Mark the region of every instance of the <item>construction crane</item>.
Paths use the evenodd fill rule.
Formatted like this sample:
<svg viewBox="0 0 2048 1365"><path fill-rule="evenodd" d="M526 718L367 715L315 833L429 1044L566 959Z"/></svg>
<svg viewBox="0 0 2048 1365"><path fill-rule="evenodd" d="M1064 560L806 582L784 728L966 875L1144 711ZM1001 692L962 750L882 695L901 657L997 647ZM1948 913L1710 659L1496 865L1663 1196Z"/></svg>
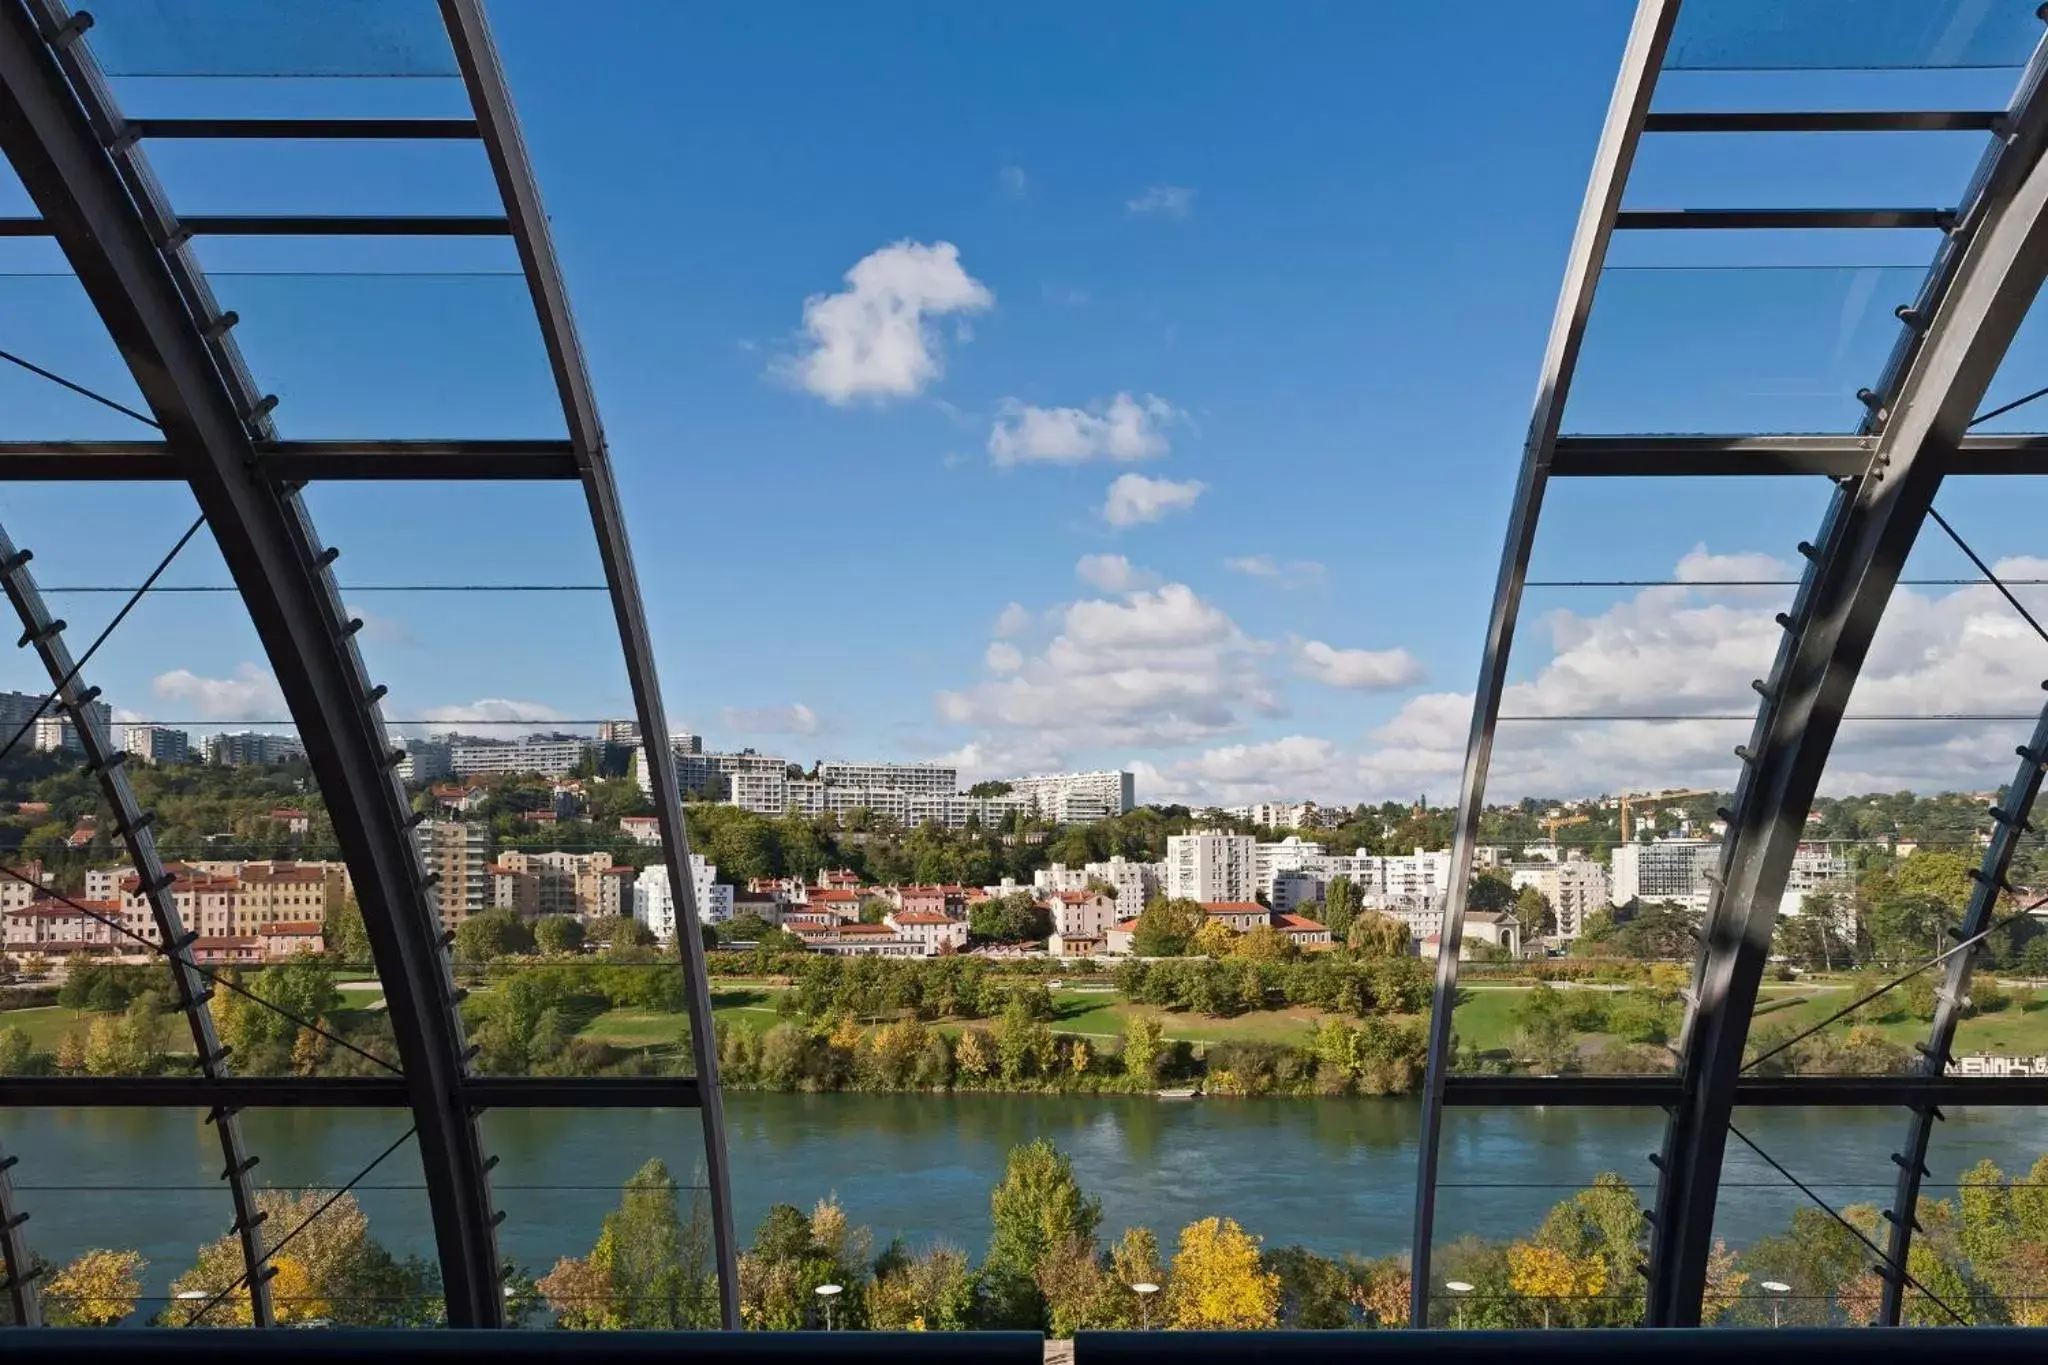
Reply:
<svg viewBox="0 0 2048 1365"><path fill-rule="evenodd" d="M1592 817L1585 814L1550 817L1539 822L1547 829L1552 844L1557 843L1557 832L1560 827L1588 823Z"/></svg>
<svg viewBox="0 0 2048 1365"><path fill-rule="evenodd" d="M1720 792L1712 790L1674 790L1655 793L1636 793L1618 798L1620 815L1620 841L1625 844L1632 841L1632 804L1648 807L1688 798L1717 796Z"/></svg>

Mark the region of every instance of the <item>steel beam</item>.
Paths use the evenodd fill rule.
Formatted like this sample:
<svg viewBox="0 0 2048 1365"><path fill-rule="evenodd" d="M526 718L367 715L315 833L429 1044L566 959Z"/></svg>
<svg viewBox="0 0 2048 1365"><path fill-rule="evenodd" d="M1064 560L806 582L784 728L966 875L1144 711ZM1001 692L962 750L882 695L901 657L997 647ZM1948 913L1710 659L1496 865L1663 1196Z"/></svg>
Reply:
<svg viewBox="0 0 2048 1365"><path fill-rule="evenodd" d="M1993 808L1993 836L1975 872L1975 884L1956 933L1962 943L1985 934L1993 924L2000 895L2008 889L2007 877L2041 787L2048 758L2048 705L2044 707L2029 743L2018 748L2019 765L2002 801ZM1918 1205L1920 1185L1934 1122L1939 1116L1939 1104L1931 1101L1912 1106L1900 1162L1894 1202L1890 1211L1889 1268L1882 1276L1879 1325L1896 1326L1900 1319L1906 1282L1898 1271L1907 1266ZM1966 1003L1971 971L1984 943L1950 956L1919 1066L1922 1077L1941 1077L1949 1060L1951 1046Z"/></svg>
<svg viewBox="0 0 2048 1365"><path fill-rule="evenodd" d="M466 1056L438 925L426 905L420 859L403 822L408 812L389 761L390 745L343 616L336 586L296 495L280 489L255 468L255 440L269 434L266 420L253 419L246 374L224 331L208 331L217 316L180 231L134 146L122 143L110 99L84 41L70 41L59 54L44 38L61 32L63 8L53 0L0 0L0 145L120 350L186 476L247 607L308 753L350 868L407 1080L452 1326L498 1326L504 1316L489 1186L473 1120L459 1097Z"/></svg>
<svg viewBox="0 0 2048 1365"><path fill-rule="evenodd" d="M561 440L470 441L263 441L253 444L261 475L277 481L572 480L581 476L571 445ZM0 481L183 481L182 466L167 443L146 441L0 441Z"/></svg>
<svg viewBox="0 0 2048 1365"><path fill-rule="evenodd" d="M168 965L180 1011L185 1015L202 1078L213 1080L228 1076L227 1049L221 1045L208 1004L213 988L198 968L174 893L173 880L156 851L153 836L108 732L91 709L100 692L84 683L63 634L64 624L49 613L28 566L31 557L0 527L0 583L23 628L22 644L33 647L55 691L57 705L68 715L137 878L140 892L149 905L157 940ZM223 1158L222 1179L228 1183L234 1214L233 1227L243 1256L253 1325L266 1328L274 1324L258 1206L249 1172L257 1163L247 1152L232 1106L214 1108L211 1117Z"/></svg>
<svg viewBox="0 0 2048 1365"><path fill-rule="evenodd" d="M1961 232L1943 252L1917 311L1927 320L1872 417L1879 438L1866 474L1839 484L1792 609L1771 677L1757 686L1763 699L1744 758L1679 1050L1682 1093L1667 1127L1651 1241L1649 1324L1693 1327L1699 1320L1726 1138L1778 905L1815 791L1872 638L1947 466L2048 270L2048 168L2039 157L2048 119L2038 55L2015 109L2012 134L1993 154Z"/></svg>
<svg viewBox="0 0 2048 1365"><path fill-rule="evenodd" d="M1411 1327L1427 1325L1436 1181L1445 1086L1453 1061L1453 1012L1468 888L1494 737L1525 580L1562 415L1625 183L1678 10L1678 0L1639 0L1576 228L1546 352L1511 511L1475 695L1440 932L1420 1130L1411 1276Z"/></svg>
<svg viewBox="0 0 2048 1365"><path fill-rule="evenodd" d="M142 1077L0 1077L0 1107L182 1108L409 1108L411 1091L405 1079L394 1076L339 1077L162 1075ZM459 1090L461 1101L473 1109L590 1109L697 1108L700 1090L694 1077L469 1077Z"/></svg>
<svg viewBox="0 0 2048 1365"><path fill-rule="evenodd" d="M134 118L127 120L127 128L140 137L162 139L291 140L472 140L479 135L473 119L437 118Z"/></svg>
<svg viewBox="0 0 2048 1365"><path fill-rule="evenodd" d="M1931 208L1732 209L1649 209L1625 210L1616 215L1614 226L1617 230L1744 230L1889 229L1910 228L1947 230L1958 219L1956 210Z"/></svg>
<svg viewBox="0 0 2048 1365"><path fill-rule="evenodd" d="M1920 1074L1863 1076L1743 1076L1736 1082L1735 1108L1842 1108L1935 1105L2028 1107L2048 1104L2048 1078ZM1443 1100L1447 1107L1666 1107L1683 1099L1684 1085L1676 1075L1590 1076L1461 1075L1451 1077Z"/></svg>
<svg viewBox="0 0 2048 1365"><path fill-rule="evenodd" d="M1861 476L1878 444L1874 436L1788 434L1743 436L1690 435L1678 436L1560 436L1551 467L1551 477L1825 476L1838 479ZM1948 476L2048 475L2048 435L1968 435L1953 449L1929 454L1942 459Z"/></svg>
<svg viewBox="0 0 2048 1365"><path fill-rule="evenodd" d="M1644 122L1645 133L1769 133L1919 131L1994 131L2006 117L2006 109L1966 111L1904 110L1892 111L1675 111L1650 113Z"/></svg>
<svg viewBox="0 0 2048 1365"><path fill-rule="evenodd" d="M270 237L333 236L379 237L396 236L433 237L504 236L511 230L503 217L490 215L326 215L196 215L179 217L179 226L185 233L197 236L266 236ZM53 236L58 231L46 217L15 217L0 217L0 238L36 238Z"/></svg>
<svg viewBox="0 0 2048 1365"><path fill-rule="evenodd" d="M20 1208L11 1177L11 1170L18 1159L0 1147L0 1271L5 1273L6 1302L9 1310L8 1327L36 1327L42 1325L40 1298L35 1282L37 1275L35 1261L21 1230L29 1215Z"/></svg>
<svg viewBox="0 0 2048 1365"><path fill-rule="evenodd" d="M678 908L676 940L684 969L692 1051L697 1077L723 1326L730 1331L740 1329L736 1245L718 1068L717 1038L689 859L688 837L653 648L602 424L546 216L489 25L480 0L441 0L441 12L476 115L531 291L583 480L620 637L663 845L663 857Z"/></svg>

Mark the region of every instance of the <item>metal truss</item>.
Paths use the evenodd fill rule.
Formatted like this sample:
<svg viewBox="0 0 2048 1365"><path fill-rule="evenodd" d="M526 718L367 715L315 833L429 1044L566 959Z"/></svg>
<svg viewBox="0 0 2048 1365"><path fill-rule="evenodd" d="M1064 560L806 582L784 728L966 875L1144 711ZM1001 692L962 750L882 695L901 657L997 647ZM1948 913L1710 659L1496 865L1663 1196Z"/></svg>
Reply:
<svg viewBox="0 0 2048 1365"><path fill-rule="evenodd" d="M19 1159L0 1148L0 1270L4 1270L4 1284L12 1325L19 1327L41 1326L40 1298L35 1284L37 1266L21 1229L29 1215L18 1206L10 1171Z"/></svg>
<svg viewBox="0 0 2048 1365"><path fill-rule="evenodd" d="M220 1043L208 1004L214 992L198 966L191 947L199 935L183 925L174 890L175 880L158 856L150 827L152 816L141 809L122 764L127 754L115 747L92 707L100 692L84 683L64 637L65 623L49 613L28 567L32 554L16 545L0 527L0 583L23 628L20 644L33 648L48 674L56 703L70 719L138 881L138 892L147 900L162 953L169 966L178 1007L186 1017L203 1081L214 1082L228 1077L228 1049ZM253 1325L270 1326L274 1322L260 1228L264 1215L258 1210L250 1174L258 1159L247 1154L234 1105L216 1102L209 1107L209 1120L217 1134L235 1215L233 1226L244 1258Z"/></svg>
<svg viewBox="0 0 2048 1365"><path fill-rule="evenodd" d="M1762 698L1750 740L1737 754L1743 763L1679 1047L1681 1094L1671 1113L1659 1166L1658 1201L1651 1230L1649 1324L1656 1326L1697 1326L1711 1243L1721 1167L1746 1042L1778 907L1820 777L1874 634L1944 474L1945 455L1957 447L2048 271L2048 165L2040 160L2048 114L2038 53L2007 126L1979 174L1976 187L1912 311L1925 325L1909 330L1871 401L1874 447L1866 472L1839 482L1794 602L1771 677L1756 686Z"/></svg>
<svg viewBox="0 0 2048 1365"><path fill-rule="evenodd" d="M1639 0L1568 259L1565 282L1553 322L1511 513L1485 644L1451 847L1451 865L1440 932L1420 1130L1411 1276L1411 1326L1426 1326L1442 1115L1453 1056L1452 1019L1467 898L1491 754L1528 565L1568 392L1623 190L1678 11L1678 0Z"/></svg>
<svg viewBox="0 0 2048 1365"><path fill-rule="evenodd" d="M441 9L507 211L509 223L529 283L581 475L622 644L670 885L677 900L679 930L675 936L684 969L692 1055L697 1074L723 1327L740 1328L737 1264L721 1094L717 1083L717 1039L703 945L695 929L700 922L689 861L688 834L651 641L603 429L546 218L481 0L441 0Z"/></svg>
<svg viewBox="0 0 2048 1365"><path fill-rule="evenodd" d="M476 1118L490 1106L698 1108L703 1126L724 1325L738 1327L736 1257L707 975L700 941L680 933L696 1076L568 1081L471 1075L443 929L434 911L386 725L330 568L338 552L318 538L297 489L304 479L575 479L584 486L625 655L671 878L686 923L696 919L686 833L650 640L604 438L544 213L486 21L473 0L443 0L442 17L476 117L468 119L122 119L82 37L89 25L56 0L0 0L0 144L35 203L36 218L0 220L0 235L51 236L63 250L132 371L162 442L0 442L0 479L181 480L190 485L272 663L347 858L402 1062L402 1078L0 1078L0 1103L404 1105L414 1117L452 1327L503 1324L496 1221ZM518 252L562 400L569 439L549 441L283 441L232 337L236 316L221 309L186 244L204 234L509 236ZM144 138L457 138L478 140L498 181L503 214L464 216L184 216L172 212L141 152Z"/></svg>
<svg viewBox="0 0 2048 1365"><path fill-rule="evenodd" d="M2009 891L2008 872L2043 782L2044 765L2048 765L2048 705L2044 707L2030 741L2016 749L2020 762L2002 801L1992 808L1995 829L1975 874L1975 883L1961 923L1953 931L1964 944L1992 929L2000 895ZM1894 1158L1900 1168L1894 1202L1885 1215L1890 1225L1886 1268L1882 1273L1879 1325L1898 1325L1907 1283L1898 1272L1907 1268L1913 1233L1919 1229L1916 1213L1933 1123L1942 1116L1938 1103L1931 1099L1912 1106L1904 1144ZM1949 1061L1956 1029L1968 1000L1969 978L1982 941L1950 957L1919 1068L1923 1077L1941 1077Z"/></svg>

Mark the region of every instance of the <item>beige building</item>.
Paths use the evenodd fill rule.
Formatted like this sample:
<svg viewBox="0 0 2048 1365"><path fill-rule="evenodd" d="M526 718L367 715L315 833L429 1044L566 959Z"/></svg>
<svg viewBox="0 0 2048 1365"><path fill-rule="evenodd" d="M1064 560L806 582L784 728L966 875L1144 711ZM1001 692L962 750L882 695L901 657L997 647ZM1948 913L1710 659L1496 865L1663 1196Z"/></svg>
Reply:
<svg viewBox="0 0 2048 1365"><path fill-rule="evenodd" d="M444 927L450 928L491 906L490 828L484 823L453 820L431 820L421 823L416 833L426 871L437 879L427 893Z"/></svg>
<svg viewBox="0 0 2048 1365"><path fill-rule="evenodd" d="M1119 898L1100 893L1084 891L1064 891L1056 894L1047 902L1056 934L1065 939L1101 939L1119 919Z"/></svg>
<svg viewBox="0 0 2048 1365"><path fill-rule="evenodd" d="M611 853L531 852L505 849L489 868L492 908L513 910L523 915L563 915L587 918L632 914L631 885L635 869L614 865Z"/></svg>
<svg viewBox="0 0 2048 1365"><path fill-rule="evenodd" d="M925 910L894 911L885 917L883 923L894 930L898 936L920 945L924 957L965 950L967 942L968 927L965 921L940 912Z"/></svg>

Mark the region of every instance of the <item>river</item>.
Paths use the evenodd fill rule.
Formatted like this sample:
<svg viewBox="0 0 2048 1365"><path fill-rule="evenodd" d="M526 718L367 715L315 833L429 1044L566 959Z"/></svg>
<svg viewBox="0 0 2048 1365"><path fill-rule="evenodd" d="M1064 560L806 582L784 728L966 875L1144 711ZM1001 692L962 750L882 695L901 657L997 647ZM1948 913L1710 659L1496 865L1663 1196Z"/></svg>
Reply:
<svg viewBox="0 0 2048 1365"><path fill-rule="evenodd" d="M727 1098L736 1206L743 1243L774 1201L808 1205L835 1192L855 1223L918 1243L945 1237L978 1255L988 1239L988 1195L1012 1146L1043 1135L1071 1154L1083 1186L1102 1200L1106 1233L1143 1222L1169 1245L1180 1226L1211 1213L1229 1215L1273 1244L1384 1255L1409 1245L1419 1111L1413 1100L1198 1100L1061 1096L804 1095L742 1093ZM33 1249L60 1263L91 1247L133 1247L148 1257L151 1296L190 1263L196 1244L224 1233L228 1216L217 1145L199 1115L174 1110L34 1110L0 1113L0 1145L21 1159L13 1172ZM484 1118L505 1255L530 1272L543 1273L558 1256L587 1252L623 1181L651 1156L662 1156L681 1179L699 1167L699 1124L694 1111L495 1111ZM1446 1119L1438 1237L1524 1235L1553 1204L1608 1170L1651 1193L1660 1111L1555 1108L1451 1110ZM1889 1199L1903 1111L1747 1111L1736 1120L1750 1137L1836 1205ZM292 1188L345 1183L407 1128L407 1116L392 1111L249 1111L243 1119L259 1182ZM2048 1148L2048 1116L2035 1109L1950 1112L1928 1161L1939 1184L1987 1155L2015 1175ZM414 1150L406 1143L357 1188L375 1236L397 1252L432 1255L431 1233ZM1734 1246L1782 1229L1804 1197L1732 1140L1717 1229Z"/></svg>

